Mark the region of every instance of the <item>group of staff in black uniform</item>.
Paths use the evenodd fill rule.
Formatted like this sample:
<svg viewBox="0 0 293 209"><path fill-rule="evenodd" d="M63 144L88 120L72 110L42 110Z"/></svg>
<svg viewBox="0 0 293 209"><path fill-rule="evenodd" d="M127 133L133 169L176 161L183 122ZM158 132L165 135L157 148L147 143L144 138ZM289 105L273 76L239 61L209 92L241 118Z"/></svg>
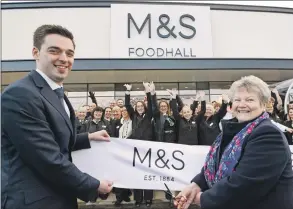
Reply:
<svg viewBox="0 0 293 209"><path fill-rule="evenodd" d="M106 130L111 137L115 137L123 139L132 139L163 142L170 143L176 143L188 145L211 145L221 131L221 125L226 119L230 119L234 116L230 110L232 105L227 95L222 95L222 102L219 106L216 102L210 103L205 102L205 94L202 90L198 92L195 99L191 105L185 105L176 90L167 90L170 96L170 100L160 100L158 103L154 82L143 83L146 95L146 101L138 101L132 105L130 97L132 86L128 84L124 85L126 90L125 95L125 105L117 106L112 109L115 113L113 117L109 117L110 106L104 109L98 106L93 109L87 121L80 123L78 129L80 133L85 132L93 132L102 130ZM289 144L292 144L293 108L290 108L293 104L289 104L289 110L287 115L278 109L276 104L272 104L274 110L270 111L270 105L268 105L268 111L272 120L279 122L280 118L278 115L282 115L283 119L287 116L288 120L284 120L283 125L287 125L286 133ZM138 208L144 202L148 208L152 205L153 195L153 190L145 190L133 189L135 204ZM116 197L115 205L119 206L123 201L130 202L130 198L132 191L128 189L116 188L114 190ZM173 205L171 196L166 193L166 199L170 200L170 205Z"/></svg>

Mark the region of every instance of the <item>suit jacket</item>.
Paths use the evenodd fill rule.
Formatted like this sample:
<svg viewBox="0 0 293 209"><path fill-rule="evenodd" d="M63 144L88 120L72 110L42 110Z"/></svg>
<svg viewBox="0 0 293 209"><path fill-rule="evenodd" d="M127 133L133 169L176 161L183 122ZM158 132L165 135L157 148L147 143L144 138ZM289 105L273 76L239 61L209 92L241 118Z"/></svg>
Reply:
<svg viewBox="0 0 293 209"><path fill-rule="evenodd" d="M249 208L254 209L293 209L293 176L291 154L287 141L284 135L276 126L271 123L270 119L266 119L259 124L246 139L244 143L242 155L237 166L231 176L224 178L215 184L209 190L203 171L195 177L192 181L199 185L203 192L201 196L201 209L245 209ZM231 123L223 124L223 139L222 144L229 144L225 142L226 136L232 138L231 134L237 127Z"/></svg>
<svg viewBox="0 0 293 209"><path fill-rule="evenodd" d="M77 208L77 198L87 201L97 194L97 189L100 183L98 180L82 172L72 163L71 151L81 149L90 148L90 144L88 138L88 133L76 135L75 120L74 111L66 96L64 98L69 108L71 117L68 116L57 95L39 73L34 70L24 78L12 84L6 89L2 95L2 118L1 163L2 180L1 184L2 208L14 209L37 209L41 208L68 209Z"/></svg>

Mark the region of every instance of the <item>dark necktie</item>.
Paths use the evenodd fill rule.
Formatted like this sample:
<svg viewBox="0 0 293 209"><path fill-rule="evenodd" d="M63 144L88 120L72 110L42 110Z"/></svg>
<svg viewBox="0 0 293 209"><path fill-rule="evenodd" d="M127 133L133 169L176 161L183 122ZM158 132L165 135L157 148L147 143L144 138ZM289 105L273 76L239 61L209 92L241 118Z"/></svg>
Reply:
<svg viewBox="0 0 293 209"><path fill-rule="evenodd" d="M58 88L53 91L57 94L57 95L63 107L64 107L64 91L62 87L60 88Z"/></svg>

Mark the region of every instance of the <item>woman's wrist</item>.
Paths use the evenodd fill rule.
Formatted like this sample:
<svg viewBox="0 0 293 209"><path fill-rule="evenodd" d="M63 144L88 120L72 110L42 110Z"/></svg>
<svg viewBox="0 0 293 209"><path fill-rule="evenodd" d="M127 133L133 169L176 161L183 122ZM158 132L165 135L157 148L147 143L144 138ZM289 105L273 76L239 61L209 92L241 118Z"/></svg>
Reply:
<svg viewBox="0 0 293 209"><path fill-rule="evenodd" d="M195 204L200 206L200 200L202 192L198 192L196 195L195 200Z"/></svg>
<svg viewBox="0 0 293 209"><path fill-rule="evenodd" d="M191 184L193 188L197 190L199 192L201 192L201 187L200 189L199 185L194 182L191 183Z"/></svg>

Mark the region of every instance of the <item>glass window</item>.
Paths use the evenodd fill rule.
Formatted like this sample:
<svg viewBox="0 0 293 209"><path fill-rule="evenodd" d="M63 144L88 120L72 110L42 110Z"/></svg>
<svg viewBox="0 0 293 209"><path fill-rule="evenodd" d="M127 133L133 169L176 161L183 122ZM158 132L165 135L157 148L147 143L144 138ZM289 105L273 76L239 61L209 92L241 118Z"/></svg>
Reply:
<svg viewBox="0 0 293 209"><path fill-rule="evenodd" d="M80 108L84 105L88 103L87 102L86 97L70 97L68 98L70 102L74 109L74 110L78 110Z"/></svg>
<svg viewBox="0 0 293 209"><path fill-rule="evenodd" d="M87 84L64 84L64 91L67 91L68 93L68 97L86 97L88 93L87 92Z"/></svg>
<svg viewBox="0 0 293 209"><path fill-rule="evenodd" d="M107 107L111 104L109 103L114 100L114 84L89 84L89 91L92 91L95 95L96 101L97 99L98 106L105 107ZM89 104L90 103L92 102L92 101L90 97L88 99Z"/></svg>
<svg viewBox="0 0 293 209"><path fill-rule="evenodd" d="M197 90L208 90L209 88L209 82L198 82L196 83L197 87Z"/></svg>
<svg viewBox="0 0 293 209"><path fill-rule="evenodd" d="M210 100L211 102L215 101L219 103L222 103L221 96L222 95L210 95Z"/></svg>
<svg viewBox="0 0 293 209"><path fill-rule="evenodd" d="M179 95L184 96L182 95L186 95L195 96L196 94L196 83L194 82L192 83L179 83Z"/></svg>
<svg viewBox="0 0 293 209"><path fill-rule="evenodd" d="M140 100L144 98L145 94L144 87L142 83L128 83L132 85L131 94L130 94L132 99ZM124 100L125 99L125 95L126 87L124 87L124 84L116 84L115 87L115 100L120 99Z"/></svg>
<svg viewBox="0 0 293 209"><path fill-rule="evenodd" d="M199 91L203 91L205 92L205 96L204 99L208 102L210 101L210 97L209 84L208 82L196 82L196 86L197 92ZM197 95L195 94L191 96L193 96L193 98Z"/></svg>
<svg viewBox="0 0 293 209"><path fill-rule="evenodd" d="M75 110L79 109L81 106L87 104L87 93L88 95L87 88L87 84L64 84L64 90L67 91L67 95L72 105Z"/></svg>
<svg viewBox="0 0 293 209"><path fill-rule="evenodd" d="M114 91L115 100L122 99L123 99L124 102L126 88L124 87L124 83L116 83L115 86L115 93Z"/></svg>
<svg viewBox="0 0 293 209"><path fill-rule="evenodd" d="M232 83L233 82L210 82L210 94L215 94L219 95L223 94L227 94L230 87Z"/></svg>
<svg viewBox="0 0 293 209"><path fill-rule="evenodd" d="M220 103L222 102L221 95L224 94L228 94L229 89L232 84L232 82L210 82L210 97L211 101L216 101Z"/></svg>
<svg viewBox="0 0 293 209"><path fill-rule="evenodd" d="M110 94L110 91L113 97L114 94L114 84L89 84L89 91L98 92L109 92Z"/></svg>
<svg viewBox="0 0 293 209"><path fill-rule="evenodd" d="M162 98L163 99L168 99L170 98L170 94L165 90L170 89L170 90L174 89L178 90L178 83L155 83L155 87L156 93L158 99Z"/></svg>
<svg viewBox="0 0 293 209"><path fill-rule="evenodd" d="M118 91L125 91L125 87L124 86L125 83L116 83L114 87L115 87L115 92Z"/></svg>

